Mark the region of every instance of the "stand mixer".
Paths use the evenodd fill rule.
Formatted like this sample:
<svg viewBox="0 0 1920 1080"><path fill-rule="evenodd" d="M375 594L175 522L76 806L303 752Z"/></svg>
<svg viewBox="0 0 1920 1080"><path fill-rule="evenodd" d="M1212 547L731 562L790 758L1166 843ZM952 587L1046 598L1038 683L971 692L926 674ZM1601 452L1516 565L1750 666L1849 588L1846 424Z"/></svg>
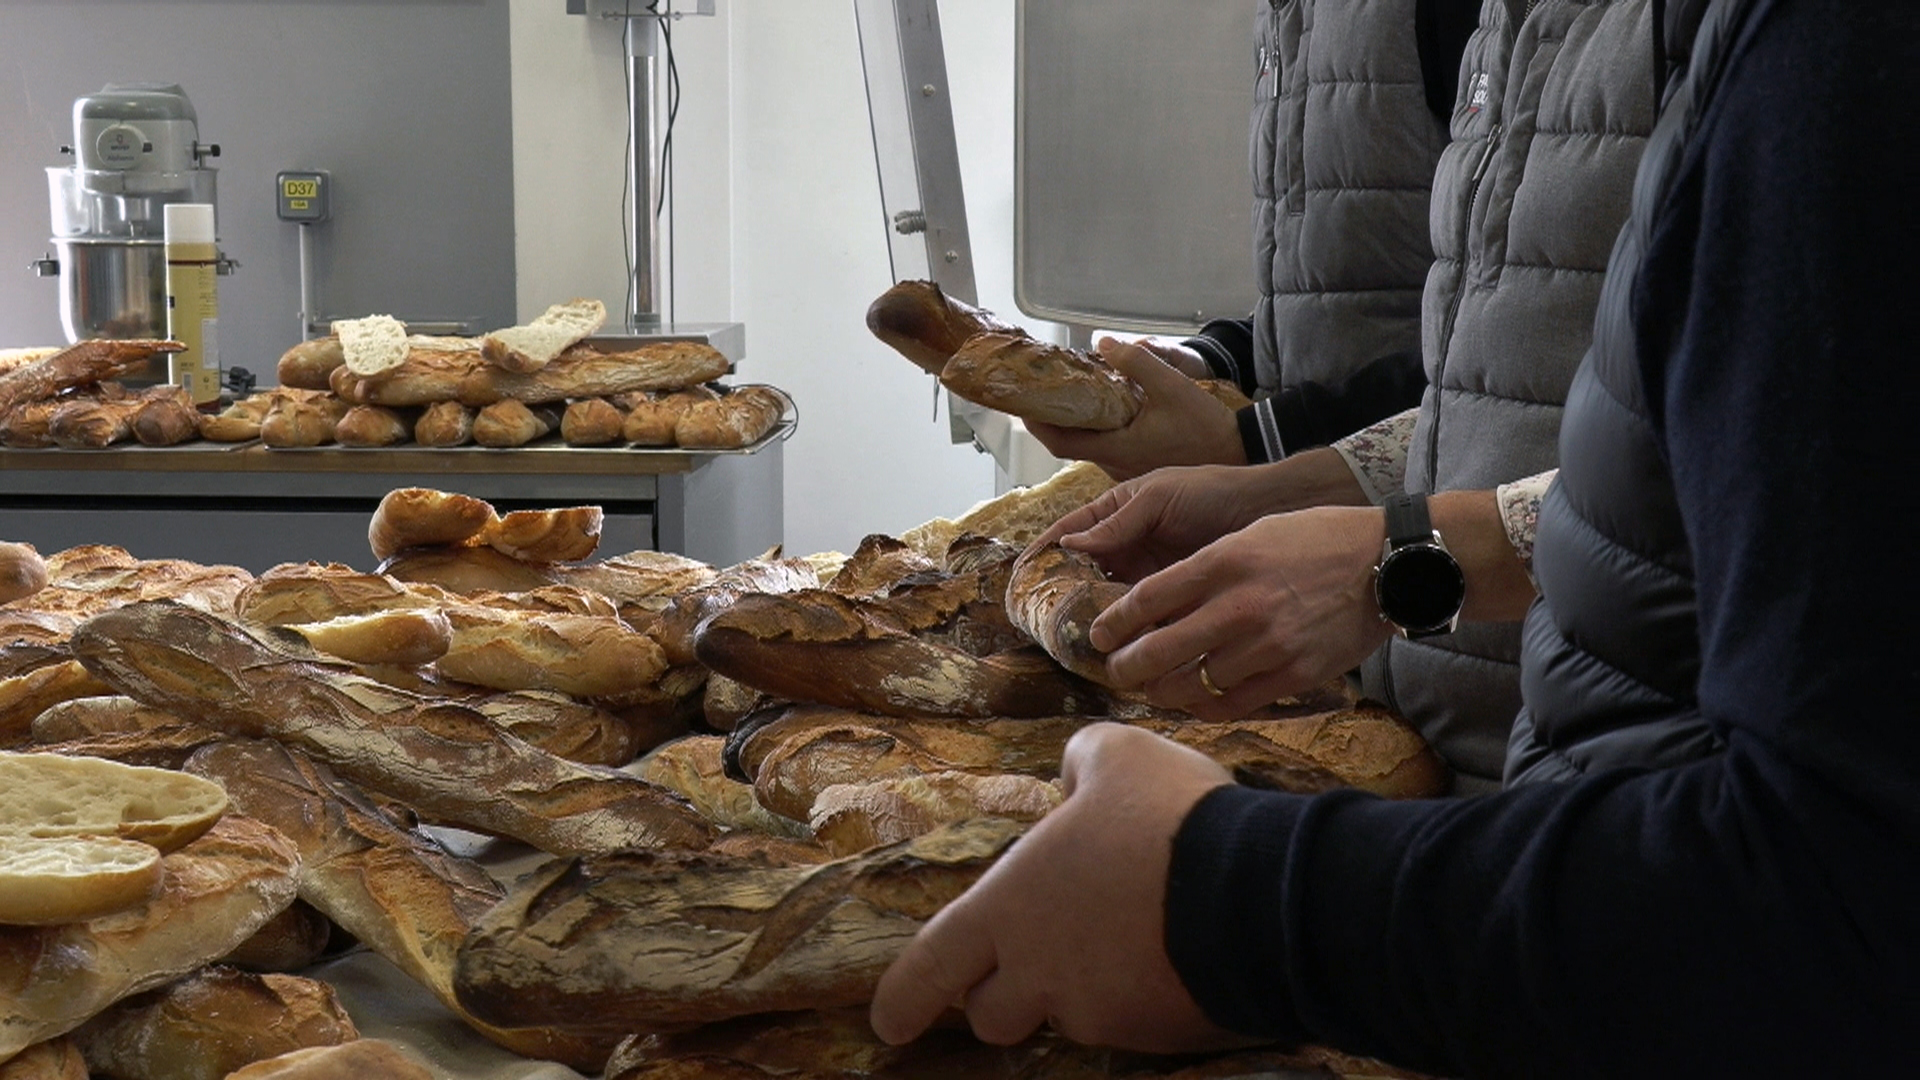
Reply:
<svg viewBox="0 0 1920 1080"><path fill-rule="evenodd" d="M164 207L176 203L215 203L216 170L204 166L205 159L219 156L219 146L199 143L196 112L179 85L110 83L100 92L77 99L73 108L74 142L61 150L74 156L73 166L47 168L55 256L32 264L39 276L61 278L60 311L64 333L70 342L88 338L163 338L167 336L166 266L163 231ZM148 371L131 373L124 381L137 384L167 381L164 359ZM216 269L224 275L238 265L222 257Z"/></svg>

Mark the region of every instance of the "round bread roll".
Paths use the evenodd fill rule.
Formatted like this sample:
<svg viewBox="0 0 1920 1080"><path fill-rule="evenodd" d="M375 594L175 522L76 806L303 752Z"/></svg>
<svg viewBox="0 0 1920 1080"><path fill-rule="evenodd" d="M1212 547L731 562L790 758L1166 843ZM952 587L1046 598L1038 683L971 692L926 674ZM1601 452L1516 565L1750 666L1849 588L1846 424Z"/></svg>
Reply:
<svg viewBox="0 0 1920 1080"><path fill-rule="evenodd" d="M498 518L491 504L475 497L425 488L414 487L391 490L377 506L369 526L369 543L376 558L384 560L410 547L457 546L476 542Z"/></svg>
<svg viewBox="0 0 1920 1080"><path fill-rule="evenodd" d="M106 760L31 753L0 752L0 834L44 838L79 837L113 837L142 841L166 852L177 850L205 832L226 812L228 801L223 787L209 780L170 770L128 765Z"/></svg>
<svg viewBox="0 0 1920 1080"><path fill-rule="evenodd" d="M0 834L0 925L53 925L81 922L134 907L146 900L159 883L161 871L159 850L142 842L101 837L36 838L17 834Z"/></svg>
<svg viewBox="0 0 1920 1080"><path fill-rule="evenodd" d="M45 586L48 579L48 570L45 562L30 544L0 542L0 605L34 594Z"/></svg>

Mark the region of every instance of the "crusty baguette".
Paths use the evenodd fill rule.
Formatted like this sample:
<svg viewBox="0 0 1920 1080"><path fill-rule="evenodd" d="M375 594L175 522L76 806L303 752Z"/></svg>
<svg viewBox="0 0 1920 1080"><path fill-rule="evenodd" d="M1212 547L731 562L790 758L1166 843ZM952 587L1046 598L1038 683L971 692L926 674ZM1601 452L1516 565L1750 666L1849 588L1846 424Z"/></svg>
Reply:
<svg viewBox="0 0 1920 1080"><path fill-rule="evenodd" d="M970 337L990 331L1023 337L1025 332L980 309L946 295L936 283L919 279L898 282L871 303L866 314L866 325L875 336L927 372L938 377L945 365Z"/></svg>
<svg viewBox="0 0 1920 1080"><path fill-rule="evenodd" d="M639 446L661 447L674 445L676 428L688 410L703 402L717 400L718 394L706 385L696 385L675 390L627 395L621 397L627 408L621 435L626 441Z"/></svg>
<svg viewBox="0 0 1920 1080"><path fill-rule="evenodd" d="M306 1048L248 1065L230 1074L226 1080L411 1080L434 1080L434 1074L395 1043L379 1039L361 1039L335 1046Z"/></svg>
<svg viewBox="0 0 1920 1080"><path fill-rule="evenodd" d="M776 391L766 386L742 386L712 400L692 402L678 418L674 428L674 443L680 447L692 449L736 449L748 446L765 436L780 420L785 410L785 399Z"/></svg>
<svg viewBox="0 0 1920 1080"><path fill-rule="evenodd" d="M448 678L500 690L553 690L581 697L613 696L650 686L670 667L655 639L633 629L616 617L506 611L469 604L446 609L452 632L448 649L436 662L437 669Z"/></svg>
<svg viewBox="0 0 1920 1080"><path fill-rule="evenodd" d="M906 579L939 573L944 568L941 564L905 542L885 534L870 534L862 539L851 555L846 558L825 588L849 597L864 598L883 596Z"/></svg>
<svg viewBox="0 0 1920 1080"><path fill-rule="evenodd" d="M56 446L50 429L53 416L72 402L80 400L98 401L103 395L98 385L62 392L58 396L24 402L0 415L0 445L18 449L42 449Z"/></svg>
<svg viewBox="0 0 1920 1080"><path fill-rule="evenodd" d="M44 710L65 701L111 693L111 689L73 660L62 660L34 668L19 675L0 679L0 749L17 746L31 738L31 724Z"/></svg>
<svg viewBox="0 0 1920 1080"><path fill-rule="evenodd" d="M560 429L563 441L572 446L604 446L621 441L626 416L624 412L610 400L600 397L591 397L571 402L563 412Z"/></svg>
<svg viewBox="0 0 1920 1080"><path fill-rule="evenodd" d="M330 394L295 397L290 394L282 394L276 398L261 423L259 437L266 446L277 448L308 448L334 443L336 424L351 406L348 402Z"/></svg>
<svg viewBox="0 0 1920 1080"><path fill-rule="evenodd" d="M48 580L47 565L33 546L25 543L0 542L0 604L6 604L31 595L44 587Z"/></svg>
<svg viewBox="0 0 1920 1080"><path fill-rule="evenodd" d="M277 382L282 386L312 390L329 390L328 378L332 371L345 363L345 357L339 336L331 334L296 344L283 353L276 365Z"/></svg>
<svg viewBox="0 0 1920 1080"><path fill-rule="evenodd" d="M176 771L195 750L223 737L220 732L197 724L179 723L140 731L109 732L49 743L37 744L24 748L28 752L55 756L100 758L128 765Z"/></svg>
<svg viewBox="0 0 1920 1080"><path fill-rule="evenodd" d="M495 448L512 448L526 445L556 430L559 425L559 415L550 408L534 408L520 401L510 398L481 407L474 420L472 437L477 445Z"/></svg>
<svg viewBox="0 0 1920 1080"><path fill-rule="evenodd" d="M65 582L102 570L128 569L139 567L140 561L125 549L114 545L90 544L76 546L52 553L46 557L50 581Z"/></svg>
<svg viewBox="0 0 1920 1080"><path fill-rule="evenodd" d="M529 323L499 330L483 336L481 348L482 354L489 363L505 371L524 374L540 370L567 349L600 329L606 319L606 305L597 299L575 299L553 305Z"/></svg>
<svg viewBox="0 0 1920 1080"><path fill-rule="evenodd" d="M646 613L659 614L679 595L713 583L720 576L720 570L702 561L673 553L643 550L610 557L560 571L565 582L595 592L613 601L625 617L630 613L635 624L646 622Z"/></svg>
<svg viewBox="0 0 1920 1080"><path fill-rule="evenodd" d="M304 900L297 900L270 920L245 941L219 959L221 964L258 973L294 973L311 966L326 953L333 931L333 924L327 916Z"/></svg>
<svg viewBox="0 0 1920 1080"><path fill-rule="evenodd" d="M924 922L979 878L1024 826L984 818L849 859L801 868L730 864L711 857L627 853L598 859L559 861L522 879L462 944L455 974L456 994L472 1013L495 1023L516 1019L617 1036L762 1011L855 1004L870 1000L877 979Z"/></svg>
<svg viewBox="0 0 1920 1080"><path fill-rule="evenodd" d="M884 608L824 590L812 589L785 594L749 594L701 622L696 643L696 657L712 669L780 699L821 703L886 715L965 717L1026 717L1105 712L1104 697L1032 646L979 657L952 645L914 635L886 616Z"/></svg>
<svg viewBox="0 0 1920 1080"><path fill-rule="evenodd" d="M1093 354L1020 336L985 332L968 339L941 371L941 384L963 399L1025 419L1074 428L1111 431L1129 424L1144 402L1144 393L1138 385Z"/></svg>
<svg viewBox="0 0 1920 1080"><path fill-rule="evenodd" d="M1088 631L1097 617L1128 591L1125 584L1109 581L1092 556L1053 544L1024 552L1013 566L1007 588L1005 609L1011 622L1069 671L1103 685L1109 684L1105 654L1091 644Z"/></svg>
<svg viewBox="0 0 1920 1080"><path fill-rule="evenodd" d="M385 447L405 443L410 437L413 427L412 417L399 410L383 406L361 404L352 406L340 417L335 426L335 439L341 446L369 448Z"/></svg>
<svg viewBox="0 0 1920 1080"><path fill-rule="evenodd" d="M473 699L470 704L507 733L555 756L585 765L623 766L667 736L650 737L638 726L619 714L558 692L541 690L513 690Z"/></svg>
<svg viewBox="0 0 1920 1080"><path fill-rule="evenodd" d="M459 594L487 592L504 593L527 592L567 581L567 576L557 567L518 560L483 544L469 547L426 547L407 549L383 560L376 568L377 572L409 584L435 586Z"/></svg>
<svg viewBox="0 0 1920 1080"><path fill-rule="evenodd" d="M531 405L649 390L673 389L707 382L726 374L731 365L721 352L702 342L667 341L647 344L626 352L606 353L586 345L572 347L539 371L523 374L505 371L486 362L478 350L464 351L415 350L401 366L371 379L347 379L333 383L336 392L354 401L388 405L422 405L451 400L478 407L511 398Z"/></svg>
<svg viewBox="0 0 1920 1080"><path fill-rule="evenodd" d="M895 775L955 770L989 774L1018 773L1046 778L1055 777L1066 741L1092 718L1068 716L1019 719L939 720L887 718L828 706L810 704L774 706L747 717L728 736L722 759L729 777L755 784L769 759L777 752L809 773L809 799L829 784L874 779ZM808 744L839 744L832 752L799 753ZM791 778L779 782L796 787L801 781Z"/></svg>
<svg viewBox="0 0 1920 1080"><path fill-rule="evenodd" d="M577 506L552 509L512 511L489 525L483 536L485 542L496 550L521 561L538 563L573 562L588 558L597 549L604 521L603 511L598 506Z"/></svg>
<svg viewBox="0 0 1920 1080"><path fill-rule="evenodd" d="M392 369L405 361L408 354L407 332L404 324L391 316L375 314L359 318L336 320L332 326L333 333L338 338L345 367L356 375L371 376Z"/></svg>
<svg viewBox="0 0 1920 1080"><path fill-rule="evenodd" d="M1113 486L1113 480L1091 461L1071 462L1045 481L1015 489L977 504L956 519L936 518L901 533L901 539L931 557L943 558L953 542L969 534L998 539L1022 549L1062 517L1086 504Z"/></svg>
<svg viewBox="0 0 1920 1080"><path fill-rule="evenodd" d="M108 391L96 398L77 398L55 409L48 421L48 433L55 445L67 449L98 449L129 440L133 437L131 422L134 413L154 397L153 391L171 389L159 386L137 394L127 393L114 384L101 389Z"/></svg>
<svg viewBox="0 0 1920 1080"><path fill-rule="evenodd" d="M503 897L501 887L477 863L451 855L425 832L401 827L374 805L364 792L319 763L274 741L233 741L205 749L189 762L188 769L221 781L241 808L280 829L302 854L298 883L300 897L421 984L489 1039L529 1056L557 1058L592 1073L606 1056L607 1045L536 1030L515 1030L474 1021L460 1007L453 994L453 967L458 945L482 915Z"/></svg>
<svg viewBox="0 0 1920 1080"><path fill-rule="evenodd" d="M425 608L383 610L367 614L339 616L322 622L291 624L287 629L298 634L319 652L358 665L416 665L432 662L446 655L454 640L453 626L441 611Z"/></svg>
<svg viewBox="0 0 1920 1080"><path fill-rule="evenodd" d="M276 737L321 758L350 779L411 805L434 820L521 840L557 855L635 847L700 847L710 839L711 827L682 800L631 776L566 761L504 733L497 724L470 707L409 694L319 661L316 654L259 636L237 623L165 602L132 605L96 616L76 630L71 647L88 667L128 696L191 715L232 734Z"/></svg>
<svg viewBox="0 0 1920 1080"><path fill-rule="evenodd" d="M475 410L458 402L447 401L432 403L424 408L414 426L414 441L422 446L443 448L463 446L472 441Z"/></svg>
<svg viewBox="0 0 1920 1080"><path fill-rule="evenodd" d="M803 560L779 558L774 552L764 557L746 560L721 570L708 581L674 595L654 619L644 625L659 640L671 664L679 665L695 662L695 632L705 619L750 595L777 594L816 587L819 579L812 566ZM638 624L641 613L623 606L623 614Z"/></svg>
<svg viewBox="0 0 1920 1080"><path fill-rule="evenodd" d="M31 1045L12 1057L0 1062L0 1080L89 1080L90 1075L83 1057L70 1038L64 1036Z"/></svg>
<svg viewBox="0 0 1920 1080"><path fill-rule="evenodd" d="M294 900L299 859L291 842L266 825L230 813L199 838L163 859L161 888L145 905L90 922L51 927L0 929L0 1061L34 1043L67 1033L120 998L165 984L227 953Z"/></svg>
<svg viewBox="0 0 1920 1080"><path fill-rule="evenodd" d="M69 561L62 552L48 557L49 584L32 597L35 611L85 617L120 605L150 599L174 599L203 609L223 613L232 612L235 598L254 578L240 566L206 565L175 559L113 561L126 553L120 549L95 547Z"/></svg>
<svg viewBox="0 0 1920 1080"><path fill-rule="evenodd" d="M638 776L682 795L708 819L728 829L752 831L794 838L809 835L804 821L779 816L757 802L752 786L724 776L722 757L724 739L718 736L698 735L675 740L648 753L630 770Z"/></svg>
<svg viewBox="0 0 1920 1080"><path fill-rule="evenodd" d="M177 445L199 437L200 413L182 387L168 386L148 397L131 413L129 424L134 438L143 445L157 447Z"/></svg>
<svg viewBox="0 0 1920 1080"><path fill-rule="evenodd" d="M268 569L239 591L234 602L234 613L247 622L264 626L321 622L342 616L371 614L378 611L432 607L439 601L423 590L410 587L387 575L361 573L345 564L283 563Z"/></svg>
<svg viewBox="0 0 1920 1080"><path fill-rule="evenodd" d="M199 436L209 441L228 443L244 442L259 438L261 425L280 395L279 391L263 391L239 400L216 413L199 415Z"/></svg>
<svg viewBox="0 0 1920 1080"><path fill-rule="evenodd" d="M179 725L185 722L173 714L143 704L123 695L101 695L67 700L45 709L31 724L32 741L39 744L53 743L105 734L140 732Z"/></svg>
<svg viewBox="0 0 1920 1080"><path fill-rule="evenodd" d="M391 490L378 503L369 523L368 536L373 556L385 560L410 547L457 546L480 542L499 517L490 503L472 496L422 487L408 487Z"/></svg>
<svg viewBox="0 0 1920 1080"><path fill-rule="evenodd" d="M358 1031L330 985L310 978L284 974L256 974L218 966L202 969L167 987L121 1001L71 1033L92 1072L115 1077L166 1077L170 1080L223 1080L230 1072L253 1062L305 1047L336 1045L359 1038Z"/></svg>
<svg viewBox="0 0 1920 1080"><path fill-rule="evenodd" d="M179 342L147 339L113 340L89 339L0 373L0 417L25 402L52 397L66 389L98 383L132 371L156 357L180 351L186 347Z"/></svg>
<svg viewBox="0 0 1920 1080"><path fill-rule="evenodd" d="M809 825L815 838L836 856L845 856L919 836L941 826L980 817L996 817L1028 822L1037 821L1065 798L1057 785L1040 779L1015 774L986 776L956 772L939 772L853 784L831 785L822 791L809 811Z"/></svg>

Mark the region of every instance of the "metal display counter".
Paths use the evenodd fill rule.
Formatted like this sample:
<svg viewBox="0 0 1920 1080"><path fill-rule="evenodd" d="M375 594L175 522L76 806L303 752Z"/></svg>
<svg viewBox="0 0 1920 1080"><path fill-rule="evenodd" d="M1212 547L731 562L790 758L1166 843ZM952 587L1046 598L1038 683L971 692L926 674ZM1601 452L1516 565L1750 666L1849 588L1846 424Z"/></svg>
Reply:
<svg viewBox="0 0 1920 1080"><path fill-rule="evenodd" d="M289 450L246 444L191 443L165 449L133 446L90 451L0 449L0 539L31 542L44 553L84 543L117 544L144 558L172 557L238 565L256 573L282 561L341 561L364 571L374 566L365 534L373 509L388 490L410 486L434 487L485 498L501 510L593 504L607 512L600 550L608 554L646 548L674 552L722 565L761 553L780 541L783 486L782 443L797 423L790 415L758 443L737 451L572 447L556 442L510 449L397 447L381 449L320 448Z"/></svg>

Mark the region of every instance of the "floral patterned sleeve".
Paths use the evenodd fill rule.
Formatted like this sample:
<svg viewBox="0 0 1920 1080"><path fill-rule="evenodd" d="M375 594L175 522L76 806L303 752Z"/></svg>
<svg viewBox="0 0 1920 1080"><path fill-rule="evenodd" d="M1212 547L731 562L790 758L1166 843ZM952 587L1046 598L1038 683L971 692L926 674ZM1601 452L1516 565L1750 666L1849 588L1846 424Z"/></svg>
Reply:
<svg viewBox="0 0 1920 1080"><path fill-rule="evenodd" d="M1335 441L1331 447L1344 459L1371 503L1379 505L1389 494L1405 491L1408 452L1418 415L1418 408L1413 408Z"/></svg>
<svg viewBox="0 0 1920 1080"><path fill-rule="evenodd" d="M1525 565L1529 578L1533 578L1533 554L1541 501L1557 470L1550 470L1524 479L1496 487L1495 495L1505 532L1516 553Z"/></svg>

